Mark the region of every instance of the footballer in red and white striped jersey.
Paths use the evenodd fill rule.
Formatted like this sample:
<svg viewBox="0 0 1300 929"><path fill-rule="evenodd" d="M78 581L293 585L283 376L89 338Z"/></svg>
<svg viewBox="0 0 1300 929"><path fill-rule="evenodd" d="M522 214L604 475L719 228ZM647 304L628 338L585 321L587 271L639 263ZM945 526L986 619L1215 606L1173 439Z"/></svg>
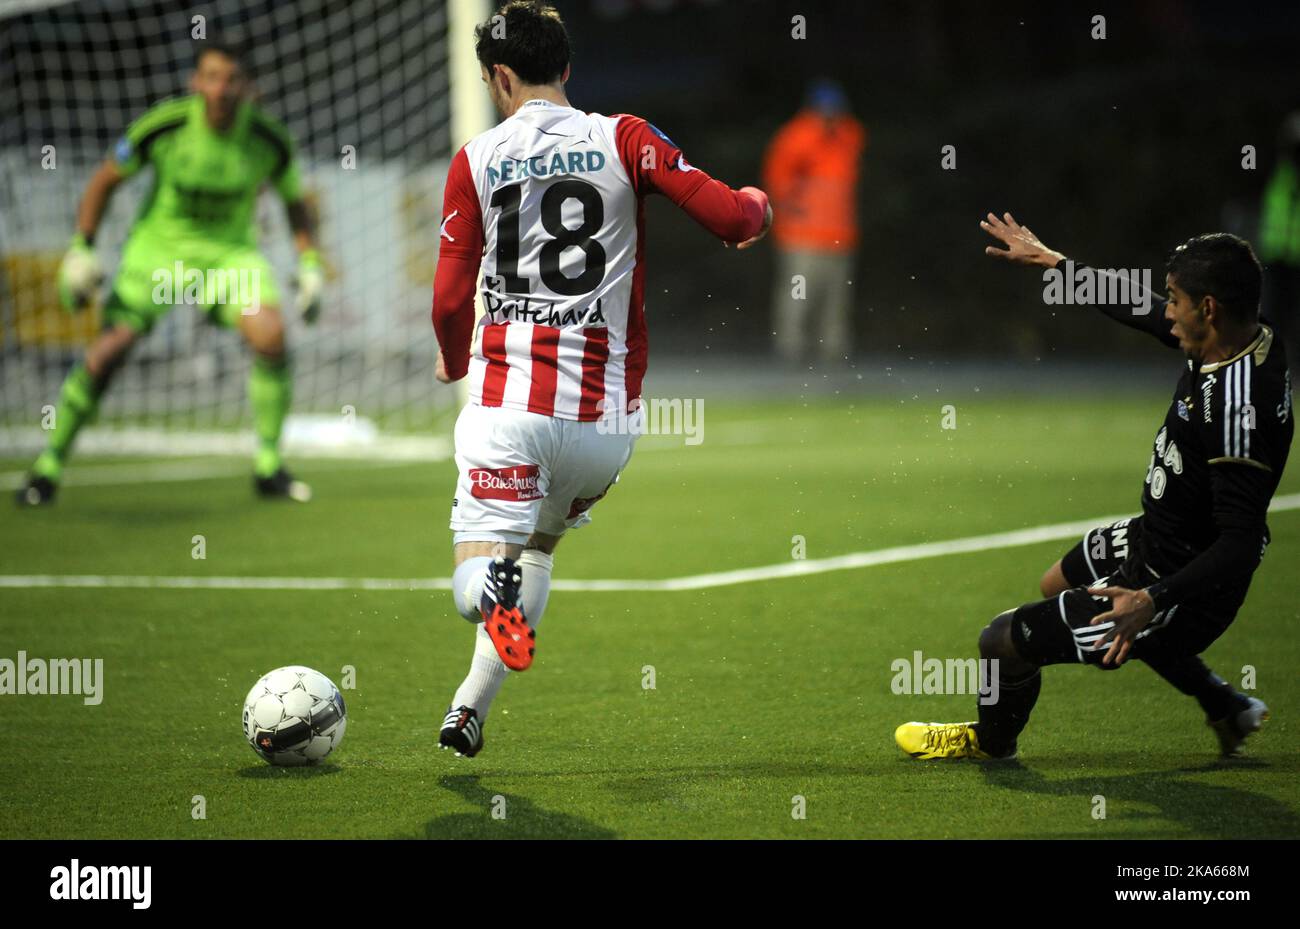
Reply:
<svg viewBox="0 0 1300 929"><path fill-rule="evenodd" d="M644 298L644 196L654 192L665 195L725 242L741 242L760 233L767 210L766 195L751 187L736 192L691 166L668 137L638 116L591 114L543 99L531 99L496 127L470 141L454 158L446 183L433 317L446 369L453 381L469 370L471 403L499 406L571 420L594 421L620 400L632 405L639 398L648 355ZM470 350L474 321L466 275L478 276L480 259L483 314Z"/></svg>
<svg viewBox="0 0 1300 929"><path fill-rule="evenodd" d="M485 84L504 121L472 140L455 155L446 180L432 313L439 346L437 378L447 383L469 376L469 400L455 426L455 456L459 475L449 523L454 533L453 597L459 614L478 625L472 666L444 715L439 745L470 757L483 748L483 722L508 670L527 670L536 652L536 630L548 602L554 550L564 532L584 525L630 459L644 417L638 405L647 361L643 202L648 194L663 194L721 240L745 249L764 235L773 219L766 194L755 188L732 189L689 164L669 138L638 116L589 114L570 106L563 89L569 75L569 40L558 12L538 0L507 0L490 20L476 28L476 51ZM476 322L474 300L477 288L484 312Z"/></svg>

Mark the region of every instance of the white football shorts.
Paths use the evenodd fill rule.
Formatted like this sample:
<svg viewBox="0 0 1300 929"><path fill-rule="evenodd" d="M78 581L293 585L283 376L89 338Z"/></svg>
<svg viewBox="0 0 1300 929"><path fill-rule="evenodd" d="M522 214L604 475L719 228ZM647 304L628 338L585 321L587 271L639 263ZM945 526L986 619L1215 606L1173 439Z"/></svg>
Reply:
<svg viewBox="0 0 1300 929"><path fill-rule="evenodd" d="M631 456L641 425L641 410L624 420L626 428L616 433L606 421L603 433L599 421L579 422L501 407L486 407L470 403L460 413L454 429L455 458L459 474L449 522L456 542L497 541L523 545L534 531L556 536L590 522L590 510L615 482Z"/></svg>

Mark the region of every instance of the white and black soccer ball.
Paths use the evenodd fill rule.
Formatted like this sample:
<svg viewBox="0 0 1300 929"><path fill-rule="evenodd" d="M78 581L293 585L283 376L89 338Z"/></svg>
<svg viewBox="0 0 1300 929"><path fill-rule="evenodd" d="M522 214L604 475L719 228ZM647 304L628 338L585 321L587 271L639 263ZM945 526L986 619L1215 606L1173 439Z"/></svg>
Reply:
<svg viewBox="0 0 1300 929"><path fill-rule="evenodd" d="M273 765L294 766L314 764L328 756L342 741L346 728L346 708L340 691L325 675L304 666L287 666L271 671L258 680L248 694L243 707L243 727L245 736L256 753Z"/></svg>

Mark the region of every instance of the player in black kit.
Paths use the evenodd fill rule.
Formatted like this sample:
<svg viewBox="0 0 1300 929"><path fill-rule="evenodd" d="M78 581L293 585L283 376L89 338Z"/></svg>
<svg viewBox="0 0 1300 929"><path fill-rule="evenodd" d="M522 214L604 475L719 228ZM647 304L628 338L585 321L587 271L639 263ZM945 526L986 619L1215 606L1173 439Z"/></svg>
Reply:
<svg viewBox="0 0 1300 929"><path fill-rule="evenodd" d="M953 724L906 723L896 731L896 742L914 758L1012 758L1039 693L1043 665L1081 663L1109 670L1136 656L1181 692L1197 699L1225 755L1233 755L1269 715L1263 702L1235 691L1198 657L1229 627L1241 605L1270 538L1265 515L1286 463L1293 432L1290 377L1281 345L1258 316L1261 270L1248 242L1220 233L1194 237L1169 255L1165 280L1168 300L1151 299L1148 313L1132 305L1098 305L1105 314L1185 352L1186 361L1168 411L1157 434L1142 497L1142 515L1092 530L1042 577L1042 600L1000 614L983 631L978 642L982 659L998 659L1000 693L996 703L979 706L979 721ZM990 254L1023 265L1062 269L1066 260L1007 214L1001 219L991 214L980 225L1007 247L985 249Z"/></svg>

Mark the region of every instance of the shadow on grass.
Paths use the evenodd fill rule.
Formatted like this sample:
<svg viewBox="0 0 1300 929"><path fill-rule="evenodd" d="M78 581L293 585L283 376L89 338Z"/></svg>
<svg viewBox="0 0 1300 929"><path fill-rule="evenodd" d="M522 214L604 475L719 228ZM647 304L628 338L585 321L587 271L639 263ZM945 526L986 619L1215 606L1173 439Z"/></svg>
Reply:
<svg viewBox="0 0 1300 929"><path fill-rule="evenodd" d="M342 769L335 764L296 766L298 767L278 766L264 763L243 768L238 771L239 777L264 780L273 779L302 780L334 774Z"/></svg>
<svg viewBox="0 0 1300 929"><path fill-rule="evenodd" d="M1294 838L1300 834L1300 815L1289 806L1272 797L1235 786L1203 783L1181 775L1217 772L1231 776L1275 769L1273 764L1251 759L1227 759L1198 766L1156 772L1051 778L1016 761L980 765L980 770L988 784L1009 790L1080 799L1083 804L1098 795L1104 797L1113 819L1120 815L1128 822L1148 820L1168 823L1168 837L1229 838ZM1121 815L1113 811L1116 802L1154 807L1154 811L1126 809ZM1081 817L1089 807L1081 805ZM1166 837L1157 832L1150 837Z"/></svg>
<svg viewBox="0 0 1300 929"><path fill-rule="evenodd" d="M440 786L455 793L480 809L476 812L453 813L433 819L425 827L425 837L430 839L545 838L593 839L611 839L619 837L615 832L572 814L541 809L524 796L501 793L480 785L480 775L446 775L439 779ZM504 812L503 818L493 818L494 809Z"/></svg>
<svg viewBox="0 0 1300 929"><path fill-rule="evenodd" d="M815 759L804 761L790 761L776 759L769 761L750 761L736 762L714 761L691 764L647 767L633 763L623 766L547 770L535 773L510 771L511 778L551 781L557 778L587 777L606 779L599 786L612 791L625 790L633 793L644 790L659 791L674 789L670 783L676 781L683 784L703 780L715 782L729 778L743 779L756 778L782 778L815 776L828 778L839 777L861 778L867 770L864 762L825 762Z"/></svg>

